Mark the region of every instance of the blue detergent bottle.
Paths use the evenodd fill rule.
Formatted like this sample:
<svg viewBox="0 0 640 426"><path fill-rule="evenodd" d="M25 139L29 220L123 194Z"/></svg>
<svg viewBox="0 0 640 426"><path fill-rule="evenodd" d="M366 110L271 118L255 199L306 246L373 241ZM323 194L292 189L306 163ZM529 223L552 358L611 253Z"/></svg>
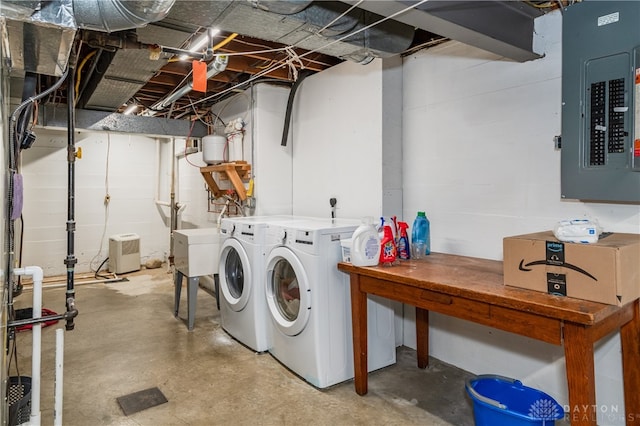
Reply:
<svg viewBox="0 0 640 426"><path fill-rule="evenodd" d="M415 259L419 259L426 255L430 255L430 223L426 216L425 212L419 211L414 221L412 230L411 249L412 251L411 256Z"/></svg>

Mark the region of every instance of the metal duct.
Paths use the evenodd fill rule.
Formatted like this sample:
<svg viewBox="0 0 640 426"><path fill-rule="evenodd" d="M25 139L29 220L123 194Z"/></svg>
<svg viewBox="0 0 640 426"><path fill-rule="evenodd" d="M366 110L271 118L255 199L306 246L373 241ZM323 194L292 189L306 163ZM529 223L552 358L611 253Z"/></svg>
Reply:
<svg viewBox="0 0 640 426"><path fill-rule="evenodd" d="M367 11L353 11L334 23L320 36L316 35L317 31L337 18L346 10L347 6L338 2L314 2L307 0L255 0L249 1L227 0L177 0L161 24L153 24L137 30L138 41L163 45L180 45L194 31L186 29L201 27L216 27L224 31L237 32L245 35L301 47L309 50L318 49L320 53L361 62L376 56L385 57L404 51L412 42L414 31L411 26L386 21L379 27L364 31L349 39L326 46L332 40L370 23L382 18ZM150 61L147 51L118 49L111 60L100 67L105 71L95 75L78 102L83 108L107 111L114 111L133 96L167 60ZM154 105L155 109L166 108L173 101L165 99Z"/></svg>
<svg viewBox="0 0 640 426"><path fill-rule="evenodd" d="M294 14L299 12L303 10L312 3L312 0L272 0L264 1L254 0L257 8L271 12L284 15Z"/></svg>
<svg viewBox="0 0 640 426"><path fill-rule="evenodd" d="M74 0L73 5L73 13L79 28L88 29L105 32L111 32L140 27L144 26L151 22L159 21L165 17L173 5L176 0L139 0L135 1L127 0Z"/></svg>
<svg viewBox="0 0 640 426"><path fill-rule="evenodd" d="M524 1L470 0L453 1L449 0L432 0L416 4L414 9L406 10L413 2L404 0L388 1L374 1L342 0L347 3L355 4L360 8L385 16L395 15L394 20L438 34L444 37L474 46L520 62L541 58L540 54L533 51L534 19L542 15L542 11L528 5Z"/></svg>
<svg viewBox="0 0 640 426"><path fill-rule="evenodd" d="M4 13L10 9L16 12L15 3L19 3L20 6L30 6L21 10L22 14L9 14L10 18L7 22L7 36L9 40L9 47L8 57L9 65L12 70L22 70L39 74L61 76L67 66L72 45L76 30L75 22L71 13L70 0L60 0L55 3L51 2L43 5L32 2L10 2L3 0L0 4L0 12ZM30 13L26 13L33 7Z"/></svg>
<svg viewBox="0 0 640 426"><path fill-rule="evenodd" d="M171 105L175 101L193 90L193 79L187 84L172 94L154 104L150 109L157 111L164 109ZM207 80L225 70L228 63L228 56L217 56L207 67L207 74L206 72Z"/></svg>
<svg viewBox="0 0 640 426"><path fill-rule="evenodd" d="M15 20L8 20L6 25L9 50L7 60L9 68L13 71L22 71L55 76L61 76L67 66L72 45L76 30L71 28L46 26Z"/></svg>
<svg viewBox="0 0 640 426"><path fill-rule="evenodd" d="M337 21L332 22L349 8L345 3L334 1L319 1L313 2L292 0L286 1L236 1L226 0L212 1L190 0L177 0L175 5L163 22L178 26L188 24L204 27L216 27L224 31L235 32L248 36L317 51L324 54L360 62L371 57L387 57L403 52L411 45L414 35L414 26L389 20L342 41L331 43L342 36L384 18L383 17L361 9L353 10ZM321 28L331 23L329 27L320 35L316 34Z"/></svg>
<svg viewBox="0 0 640 426"><path fill-rule="evenodd" d="M0 12L8 17L7 30L10 48L9 59L12 70L21 70L40 74L61 76L67 66L75 34L78 28L88 28L99 31L106 32L135 28L165 18L176 0L142 0L138 1L116 0L60 0L44 2L3 0L0 3Z"/></svg>
<svg viewBox="0 0 640 426"><path fill-rule="evenodd" d="M327 45L327 39L338 39L350 33L358 32L354 35L341 41L357 49L342 55L335 55L352 61L359 62L376 57L389 57L404 51L411 45L414 35L414 27L391 20L381 22L370 28L363 30L363 28L382 20L382 16L360 9L355 9L342 16L349 8L347 4L336 2L317 2L290 17L299 20L319 29L330 23L333 23L321 33L321 37L314 37L319 41ZM301 47L308 48L303 40L295 43Z"/></svg>
<svg viewBox="0 0 640 426"><path fill-rule="evenodd" d="M92 77L82 87L86 87L78 100L77 106L89 109L107 111L114 111L138 92L157 71L168 62L168 58L151 59L147 49L118 49L113 53L107 52L102 54L96 68L100 72L93 73ZM136 30L138 42L165 45L180 45L190 38L191 33L162 27L156 24L151 24Z"/></svg>
<svg viewBox="0 0 640 426"><path fill-rule="evenodd" d="M8 19L27 20L40 6L40 1L34 0L3 0L0 4L0 15Z"/></svg>

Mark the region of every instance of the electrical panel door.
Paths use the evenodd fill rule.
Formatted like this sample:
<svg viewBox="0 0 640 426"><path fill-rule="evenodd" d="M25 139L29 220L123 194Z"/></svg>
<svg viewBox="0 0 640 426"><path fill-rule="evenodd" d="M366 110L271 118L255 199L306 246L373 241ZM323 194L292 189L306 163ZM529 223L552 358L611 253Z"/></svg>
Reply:
<svg viewBox="0 0 640 426"><path fill-rule="evenodd" d="M597 201L640 202L640 24L640 1L599 1L587 0L568 7L563 15L562 118L562 160L561 181L562 197Z"/></svg>

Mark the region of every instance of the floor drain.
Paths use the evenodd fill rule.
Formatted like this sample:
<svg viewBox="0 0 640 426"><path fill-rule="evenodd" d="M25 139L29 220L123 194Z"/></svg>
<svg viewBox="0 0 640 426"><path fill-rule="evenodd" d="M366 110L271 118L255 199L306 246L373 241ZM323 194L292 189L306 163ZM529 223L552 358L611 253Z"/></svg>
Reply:
<svg viewBox="0 0 640 426"><path fill-rule="evenodd" d="M121 396L116 399L125 415L128 416L137 412L168 402L168 401L162 392L156 387Z"/></svg>

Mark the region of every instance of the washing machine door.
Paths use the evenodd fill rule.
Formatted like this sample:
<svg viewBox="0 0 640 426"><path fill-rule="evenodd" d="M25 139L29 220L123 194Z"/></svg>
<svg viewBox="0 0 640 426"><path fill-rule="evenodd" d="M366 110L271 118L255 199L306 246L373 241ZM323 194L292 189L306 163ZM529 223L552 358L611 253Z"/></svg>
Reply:
<svg viewBox="0 0 640 426"><path fill-rule="evenodd" d="M241 243L236 238L228 238L223 244L220 251L219 272L219 287L224 299L233 311L240 311L245 308L249 299L251 290L251 267L247 253Z"/></svg>
<svg viewBox="0 0 640 426"><path fill-rule="evenodd" d="M305 327L309 320L311 305L311 297L309 283L304 267L298 257L289 249L285 247L276 247L271 252L266 263L266 291L267 303L272 320L278 329L287 335L294 336L300 333Z"/></svg>

